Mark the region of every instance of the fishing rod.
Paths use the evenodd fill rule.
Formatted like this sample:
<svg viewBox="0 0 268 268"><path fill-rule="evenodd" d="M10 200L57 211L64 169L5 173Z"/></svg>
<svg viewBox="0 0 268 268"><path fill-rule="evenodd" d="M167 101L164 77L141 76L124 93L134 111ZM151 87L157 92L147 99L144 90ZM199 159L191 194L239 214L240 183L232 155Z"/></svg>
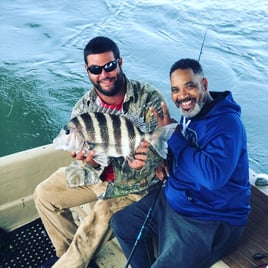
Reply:
<svg viewBox="0 0 268 268"><path fill-rule="evenodd" d="M138 243L142 237L144 230L150 217L160 193L161 190L163 186L163 182L161 180L161 186L156 193L155 197L146 215L145 219L137 236L134 244L130 254L127 260L127 262L124 268L128 268L129 265L132 258L137 247ZM206 30L203 39L199 55L198 59L198 63L200 60L204 45L207 32L207 28ZM168 180L167 179L167 175L165 171L164 173L164 181Z"/></svg>
<svg viewBox="0 0 268 268"><path fill-rule="evenodd" d="M200 61L201 55L203 50L204 44L206 38L207 30L209 29L206 29L203 39L200 51L198 59L198 63Z"/></svg>
<svg viewBox="0 0 268 268"><path fill-rule="evenodd" d="M135 251L137 247L138 243L142 237L144 230L150 217L160 193L163 187L163 183L164 182L160 181L160 186L156 193L155 192L155 197L147 213L144 221L138 234L136 238L136 240L129 256L126 263L125 268L128 268L129 265ZM164 180L166 180L167 176L168 175L164 174Z"/></svg>

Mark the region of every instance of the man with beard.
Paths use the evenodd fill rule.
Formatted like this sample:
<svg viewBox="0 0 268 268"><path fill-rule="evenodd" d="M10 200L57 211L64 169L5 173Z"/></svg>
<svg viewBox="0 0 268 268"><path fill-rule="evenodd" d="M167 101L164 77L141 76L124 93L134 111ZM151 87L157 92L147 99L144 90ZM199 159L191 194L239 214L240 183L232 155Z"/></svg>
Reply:
<svg viewBox="0 0 268 268"><path fill-rule="evenodd" d="M71 155L74 160L68 168L61 168L36 187L34 197L37 210L56 251L56 257L45 262L41 267L86 267L100 246L110 238L111 233L109 222L112 214L133 202L143 197L159 181L152 170L159 164L161 160L148 143L143 141L137 149L133 158L127 161L122 158L111 158L108 167L104 167L94 162L94 151L73 153ZM111 39L100 36L89 41L84 50L85 69L93 86L76 104L71 115L72 118L83 113L94 111L98 108L132 113L149 123L157 122L151 111L150 106L160 107L164 99L155 88L148 84L128 79L122 70L122 60L117 46ZM74 221L70 208L97 201L90 214L82 222L78 228Z"/></svg>
<svg viewBox="0 0 268 268"><path fill-rule="evenodd" d="M198 61L191 59L182 59L174 63L170 70L171 98L179 109L181 114L180 126L168 141L169 151L168 161L157 169L157 176L162 180L166 179L165 186L161 190L153 191L137 202L114 214L111 220L111 228L118 239L125 254L129 259L132 268L145 268L149 267L166 268L191 267L208 268L232 249L241 236L248 219L250 207L249 201L250 197L249 168L248 162L246 132L240 118L241 111L240 106L234 101L230 91L220 92L208 92L208 80L204 76L202 68ZM152 110L158 118L160 126L172 123L165 104L162 104L163 118ZM152 211L148 223L144 228L142 239L139 232L148 211ZM152 242L154 236L158 243L158 253L155 259ZM154 201L156 202L153 209L152 206ZM136 247L132 249L135 242ZM135 240L138 235L139 240Z"/></svg>

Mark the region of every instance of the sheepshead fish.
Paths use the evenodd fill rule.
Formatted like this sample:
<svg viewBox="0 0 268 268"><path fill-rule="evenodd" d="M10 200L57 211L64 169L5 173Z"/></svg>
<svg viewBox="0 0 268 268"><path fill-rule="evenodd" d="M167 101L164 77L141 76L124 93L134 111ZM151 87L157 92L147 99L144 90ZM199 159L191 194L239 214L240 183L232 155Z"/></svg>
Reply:
<svg viewBox="0 0 268 268"><path fill-rule="evenodd" d="M177 122L163 127L157 128L153 131L150 131L150 126L142 121L142 119L130 114L118 114L99 112L88 112L90 113L85 113L71 119L60 132L53 142L57 149L76 152L83 150L88 151L93 149L95 153L94 160L98 163L104 166L108 166L108 157L124 157L125 159L132 156L143 139L149 142L160 156L165 159L167 155L167 141L174 131L177 126Z"/></svg>

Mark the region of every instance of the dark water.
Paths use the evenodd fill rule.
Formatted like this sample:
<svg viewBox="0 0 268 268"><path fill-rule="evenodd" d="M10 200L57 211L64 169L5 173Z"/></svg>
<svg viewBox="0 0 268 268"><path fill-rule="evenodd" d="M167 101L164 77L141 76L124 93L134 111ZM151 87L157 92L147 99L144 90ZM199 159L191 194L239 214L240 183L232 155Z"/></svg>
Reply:
<svg viewBox="0 0 268 268"><path fill-rule="evenodd" d="M73 105L89 88L88 78L83 68L83 48L90 39L97 35L105 35L117 41L123 58L123 69L129 77L146 81L155 85L165 94L170 104L173 116L178 116L178 112L171 102L168 76L169 68L173 62L182 57L198 58L204 34L207 29L206 38L201 60L206 75L209 79L209 90L232 90L235 98L241 104L243 113L242 117L247 129L250 164L257 172L268 172L268 143L267 139L268 109L268 1L251 0L242 2L233 0L219 1L185 1L113 0L99 1L79 0L75 1L29 0L0 0L0 138L1 142L0 151L1 156L50 143L61 127L69 118Z"/></svg>

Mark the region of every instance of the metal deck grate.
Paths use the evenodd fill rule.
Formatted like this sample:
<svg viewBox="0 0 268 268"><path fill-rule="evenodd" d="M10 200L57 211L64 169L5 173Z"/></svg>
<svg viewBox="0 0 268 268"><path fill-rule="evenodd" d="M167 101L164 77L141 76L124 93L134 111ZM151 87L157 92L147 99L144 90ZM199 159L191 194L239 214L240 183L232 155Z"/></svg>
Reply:
<svg viewBox="0 0 268 268"><path fill-rule="evenodd" d="M42 263L55 255L54 247L50 241L42 224L40 219L38 219L5 235L5 240L7 241L1 241L1 245L4 242L5 244L5 248L1 254L0 264L0 268L27 268L40 267Z"/></svg>

